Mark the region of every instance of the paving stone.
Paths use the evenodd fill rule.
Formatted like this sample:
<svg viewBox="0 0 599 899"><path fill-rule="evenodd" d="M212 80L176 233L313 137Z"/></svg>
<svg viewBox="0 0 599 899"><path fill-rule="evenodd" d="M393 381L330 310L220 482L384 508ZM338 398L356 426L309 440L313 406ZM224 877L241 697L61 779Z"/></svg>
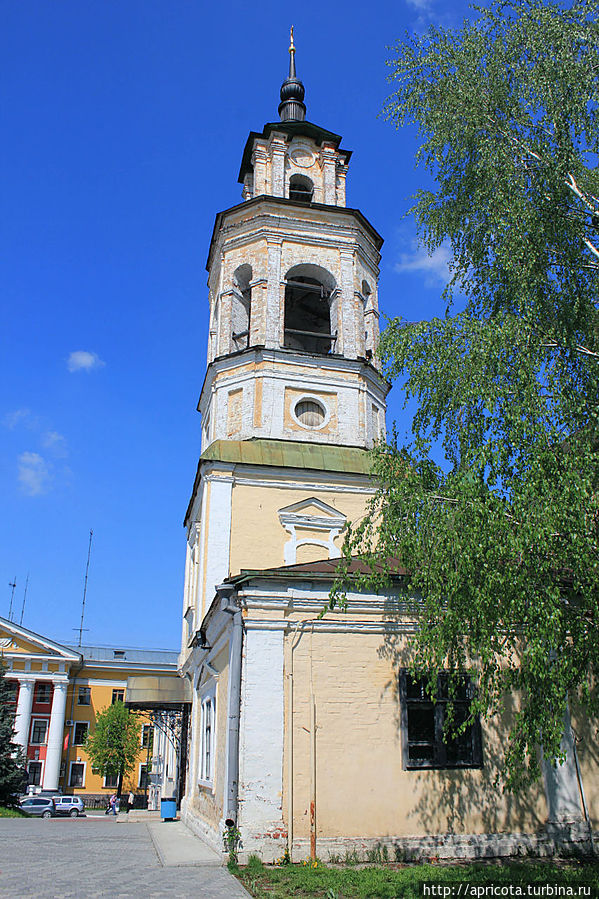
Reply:
<svg viewBox="0 0 599 899"><path fill-rule="evenodd" d="M153 844L147 824L130 822L125 826L118 825L114 818L89 818L71 819L0 819L0 896L15 899L34 897L49 899L93 899L104 896L158 899L162 897L180 897L184 899L247 899L248 893L220 864L196 866L163 867Z"/></svg>

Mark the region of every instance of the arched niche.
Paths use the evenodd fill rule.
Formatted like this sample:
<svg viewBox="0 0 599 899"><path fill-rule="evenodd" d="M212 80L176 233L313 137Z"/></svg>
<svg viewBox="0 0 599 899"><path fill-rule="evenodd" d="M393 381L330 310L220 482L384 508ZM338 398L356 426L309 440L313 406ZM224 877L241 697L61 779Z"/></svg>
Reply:
<svg viewBox="0 0 599 899"><path fill-rule="evenodd" d="M233 277L231 311L232 345L233 351L247 348L249 344L251 309L251 294L252 268L249 264L242 264L235 270Z"/></svg>
<svg viewBox="0 0 599 899"><path fill-rule="evenodd" d="M336 337L332 330L332 322L336 320L336 308L333 308L336 291L336 283L334 278L325 268L312 264L300 264L289 269L285 277L284 347L317 354L326 354L333 351Z"/></svg>

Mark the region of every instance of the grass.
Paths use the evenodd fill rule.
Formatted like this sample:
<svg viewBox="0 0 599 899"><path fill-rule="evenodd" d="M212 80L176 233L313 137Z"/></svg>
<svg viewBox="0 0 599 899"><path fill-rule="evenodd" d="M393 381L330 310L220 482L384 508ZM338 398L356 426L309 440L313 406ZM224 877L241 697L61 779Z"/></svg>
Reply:
<svg viewBox="0 0 599 899"><path fill-rule="evenodd" d="M496 884L505 886L556 885L590 887L587 896L595 897L599 895L599 863L576 861L565 863L534 861L480 864L450 865L427 864L332 867L319 862L280 866L265 866L256 856L251 856L246 867L237 868L234 872L255 899L276 899L317 897L321 899L411 899L422 896L422 882L450 887L461 883L470 886ZM548 893L538 892L540 896Z"/></svg>
<svg viewBox="0 0 599 899"><path fill-rule="evenodd" d="M8 818L25 817L29 817L29 815L18 808L12 808L0 807L0 818Z"/></svg>

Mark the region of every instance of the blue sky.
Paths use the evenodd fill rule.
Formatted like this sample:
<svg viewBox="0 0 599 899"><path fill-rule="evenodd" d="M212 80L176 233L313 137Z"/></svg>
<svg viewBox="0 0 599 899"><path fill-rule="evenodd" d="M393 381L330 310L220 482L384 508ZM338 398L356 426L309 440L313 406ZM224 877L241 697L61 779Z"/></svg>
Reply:
<svg viewBox="0 0 599 899"><path fill-rule="evenodd" d="M455 27L466 13L467 5L439 0L408 0L290 5L279 2L214 4L192 0L2 0L2 194L0 280L3 300L0 409L2 518L0 548L0 615L8 615L12 580L16 577L13 617L19 622L26 576L30 575L23 625L64 642L76 640L90 527L94 532L87 598L84 642L178 648L185 544L182 520L193 482L200 442L200 418L195 409L205 369L207 296L205 264L215 213L241 201L237 173L248 132L277 119L278 91L287 69L289 25L295 26L297 72L306 86L307 119L343 135L343 146L354 151L348 177L348 205L360 208L385 239L380 282L381 309L415 320L441 313L445 258L441 250L432 261L416 246L414 224L404 216L426 173L414 170L415 131L396 131L378 115L389 90L385 63L389 44L430 22ZM388 422L401 416L401 395L391 393Z"/></svg>

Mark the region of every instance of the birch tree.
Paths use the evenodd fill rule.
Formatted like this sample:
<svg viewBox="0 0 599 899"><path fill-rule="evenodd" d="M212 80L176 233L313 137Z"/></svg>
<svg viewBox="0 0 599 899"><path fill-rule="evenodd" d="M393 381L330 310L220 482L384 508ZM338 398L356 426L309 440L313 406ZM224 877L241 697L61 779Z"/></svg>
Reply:
<svg viewBox="0 0 599 899"><path fill-rule="evenodd" d="M347 536L344 559L358 551L373 562L365 581L384 590L396 559L408 570L405 591L417 597L420 628L414 647L419 666L430 671L475 669L478 686L477 711L488 715L501 709L507 695L518 694L521 704L508 739L506 785L515 789L539 774L538 748L559 761L564 711L568 702L579 703L591 718L598 715L599 635L599 198L598 154L599 36L597 0L562 3L516 0L476 10L476 18L453 31L437 28L397 43L390 63L393 90L384 112L396 128L415 123L419 136L418 163L432 175L435 187L417 192L413 210L422 240L431 251L445 243L452 249L451 279L444 294L445 315L429 322L390 321L381 341L381 356L387 377L402 380L406 397L418 403L408 446L395 439L374 451L374 470L381 484L370 515Z"/></svg>

